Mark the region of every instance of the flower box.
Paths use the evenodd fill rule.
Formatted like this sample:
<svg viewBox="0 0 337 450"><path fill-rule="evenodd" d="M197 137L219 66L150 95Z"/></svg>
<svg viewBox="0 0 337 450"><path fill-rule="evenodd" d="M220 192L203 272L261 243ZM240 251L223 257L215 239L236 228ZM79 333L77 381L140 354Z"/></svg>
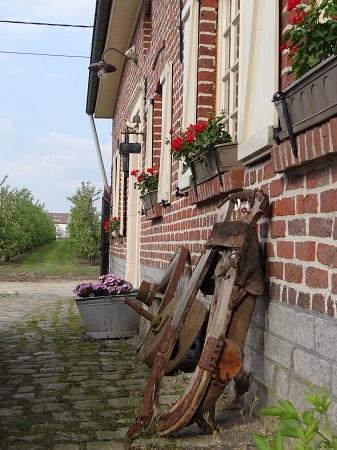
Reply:
<svg viewBox="0 0 337 450"><path fill-rule="evenodd" d="M143 210L147 219L153 219L157 218L162 217L162 207L158 202L158 191L152 191L145 194L141 196L141 197L143 204Z"/></svg>
<svg viewBox="0 0 337 450"><path fill-rule="evenodd" d="M135 298L136 294L124 294L109 296L77 298L76 303L86 331L87 336L95 339L124 338L131 337L138 334L138 330L140 317L134 310L124 303L124 296Z"/></svg>
<svg viewBox="0 0 337 450"><path fill-rule="evenodd" d="M227 143L225 144L218 144L206 154L204 161L194 160L191 164L192 175L196 185L201 184L218 175L226 172L235 166L239 165L237 157L237 143Z"/></svg>
<svg viewBox="0 0 337 450"><path fill-rule="evenodd" d="M337 56L331 56L298 79L282 92L275 94L274 101L280 120L280 129L276 136L281 140L287 139L289 135L286 116L286 108L288 111L289 119L293 134L297 134L318 125L332 117L337 115ZM280 100L280 93L284 100Z"/></svg>

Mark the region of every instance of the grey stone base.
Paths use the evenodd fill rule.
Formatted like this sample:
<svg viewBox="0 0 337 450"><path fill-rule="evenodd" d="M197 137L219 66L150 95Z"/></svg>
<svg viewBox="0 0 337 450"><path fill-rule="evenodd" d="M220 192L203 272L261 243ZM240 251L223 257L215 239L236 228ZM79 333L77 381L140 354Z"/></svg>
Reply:
<svg viewBox="0 0 337 450"><path fill-rule="evenodd" d="M114 256L110 255L109 269L109 273L113 273L124 279L125 278L126 268L126 260L122 258L118 258Z"/></svg>
<svg viewBox="0 0 337 450"><path fill-rule="evenodd" d="M304 398L306 392L326 391L332 402L330 409L330 416L333 427L337 430L337 324L336 320L312 311L304 311L296 307L273 301L269 303L267 299L259 299L257 303L248 335L245 348L245 367L254 372L254 384L245 402L252 404L256 401L261 404L273 404L280 398L291 400L296 406L302 409L309 407Z"/></svg>

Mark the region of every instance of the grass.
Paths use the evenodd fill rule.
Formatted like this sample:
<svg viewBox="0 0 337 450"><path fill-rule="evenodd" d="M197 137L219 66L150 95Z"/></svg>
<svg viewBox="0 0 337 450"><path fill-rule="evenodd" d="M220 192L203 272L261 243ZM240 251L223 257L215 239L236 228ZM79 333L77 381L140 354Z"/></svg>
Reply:
<svg viewBox="0 0 337 450"><path fill-rule="evenodd" d="M73 277L90 277L97 278L99 274L99 267L90 265L84 261L77 258L74 254L71 246L69 240L61 239L45 244L21 256L14 261L0 265L0 274L2 279L20 274L25 274L34 278L47 277L49 276L54 277L58 276L62 277L66 276Z"/></svg>

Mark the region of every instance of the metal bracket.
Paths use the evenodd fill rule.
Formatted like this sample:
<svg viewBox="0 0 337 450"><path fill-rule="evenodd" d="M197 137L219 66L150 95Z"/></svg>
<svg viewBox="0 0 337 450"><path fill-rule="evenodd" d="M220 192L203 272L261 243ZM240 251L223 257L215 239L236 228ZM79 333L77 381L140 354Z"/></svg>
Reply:
<svg viewBox="0 0 337 450"><path fill-rule="evenodd" d="M198 364L199 367L206 370L212 372L210 373L214 374L217 368L217 364L224 347L225 343L223 339L216 339L209 336L206 341L204 349Z"/></svg>
<svg viewBox="0 0 337 450"><path fill-rule="evenodd" d="M165 208L170 206L171 204L168 200L162 199L160 203L162 207L163 207Z"/></svg>
<svg viewBox="0 0 337 450"><path fill-rule="evenodd" d="M179 186L177 186L175 194L176 197L186 197L188 196L188 192L181 192Z"/></svg>
<svg viewBox="0 0 337 450"><path fill-rule="evenodd" d="M295 158L298 158L298 149L296 140L292 127L291 120L287 104L284 93L281 91L277 91L273 96L272 102L279 101L280 101L282 106L283 112L287 127L288 134L292 149L293 154ZM276 139L279 139L278 135Z"/></svg>

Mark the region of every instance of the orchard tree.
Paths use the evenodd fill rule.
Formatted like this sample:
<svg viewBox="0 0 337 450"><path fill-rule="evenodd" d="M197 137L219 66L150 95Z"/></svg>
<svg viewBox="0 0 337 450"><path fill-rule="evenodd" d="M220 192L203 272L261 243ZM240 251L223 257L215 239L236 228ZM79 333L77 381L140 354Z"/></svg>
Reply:
<svg viewBox="0 0 337 450"><path fill-rule="evenodd" d="M31 193L28 189L20 189L12 188L7 182L7 175L0 180L0 260L8 260L25 251L29 250L55 239L55 228L52 220L45 208L37 201L35 201Z"/></svg>
<svg viewBox="0 0 337 450"><path fill-rule="evenodd" d="M70 241L73 248L77 256L84 258L92 265L94 264L94 260L99 256L100 248L100 219L99 214L93 203L97 199L100 192L89 182L82 182L73 196L68 198L72 204L70 215L70 221L68 226Z"/></svg>

